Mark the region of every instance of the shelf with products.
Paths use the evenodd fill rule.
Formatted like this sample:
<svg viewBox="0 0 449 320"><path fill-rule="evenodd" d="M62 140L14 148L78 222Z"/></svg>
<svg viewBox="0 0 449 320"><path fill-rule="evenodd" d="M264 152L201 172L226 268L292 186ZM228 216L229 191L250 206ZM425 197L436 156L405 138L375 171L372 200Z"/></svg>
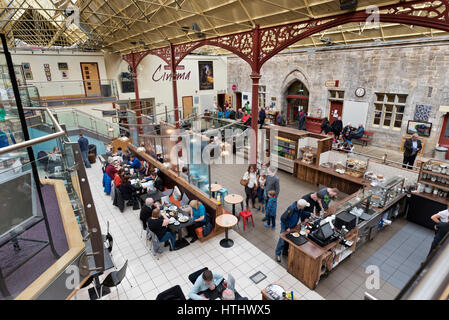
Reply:
<svg viewBox="0 0 449 320"><path fill-rule="evenodd" d="M418 178L418 193L424 193L431 194L436 197L440 197L444 199L448 198L449 192L449 163L447 162L435 159L431 159L421 163L420 171Z"/></svg>

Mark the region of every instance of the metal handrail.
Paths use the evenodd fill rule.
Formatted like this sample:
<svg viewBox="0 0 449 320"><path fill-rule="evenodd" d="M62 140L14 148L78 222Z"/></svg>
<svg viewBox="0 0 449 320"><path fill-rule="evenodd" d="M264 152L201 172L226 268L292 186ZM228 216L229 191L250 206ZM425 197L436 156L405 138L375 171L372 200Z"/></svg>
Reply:
<svg viewBox="0 0 449 320"><path fill-rule="evenodd" d="M23 110L31 110L36 111L34 110L46 111L49 115L55 126L57 130L57 132L44 136L25 141L8 146L0 149L0 155L8 153L31 146L44 142L60 137L65 135L66 133L61 127L49 109L44 107L24 107Z"/></svg>

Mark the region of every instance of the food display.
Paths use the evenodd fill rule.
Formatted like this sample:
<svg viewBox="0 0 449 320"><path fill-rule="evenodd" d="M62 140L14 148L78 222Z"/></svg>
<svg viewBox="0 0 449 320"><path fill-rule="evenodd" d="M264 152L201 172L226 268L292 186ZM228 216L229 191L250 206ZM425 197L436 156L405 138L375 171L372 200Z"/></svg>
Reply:
<svg viewBox="0 0 449 320"><path fill-rule="evenodd" d="M347 174L354 177L359 178L363 177L367 169L367 161L360 160L354 159L347 159L346 163L345 174Z"/></svg>
<svg viewBox="0 0 449 320"><path fill-rule="evenodd" d="M310 147L305 147L303 148L302 149L302 158L301 162L308 164L313 164L314 162L315 157L316 157L314 153L313 154L313 149Z"/></svg>
<svg viewBox="0 0 449 320"><path fill-rule="evenodd" d="M388 204L399 196L404 192L404 186L405 178L399 177L394 177L389 179L385 182L377 185L372 188L372 193L371 202L372 206L380 208L387 206Z"/></svg>

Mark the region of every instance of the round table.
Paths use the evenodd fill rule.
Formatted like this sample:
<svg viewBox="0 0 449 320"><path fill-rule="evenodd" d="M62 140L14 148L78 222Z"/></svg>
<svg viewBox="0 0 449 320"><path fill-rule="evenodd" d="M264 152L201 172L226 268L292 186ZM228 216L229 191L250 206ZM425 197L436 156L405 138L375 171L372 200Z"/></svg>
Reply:
<svg viewBox="0 0 449 320"><path fill-rule="evenodd" d="M221 227L225 228L225 239L220 240L220 245L225 248L229 248L233 246L234 242L230 239L228 237L228 229L233 227L233 226L237 224L238 220L235 216L228 214L222 214L216 218L216 224L220 226Z"/></svg>
<svg viewBox="0 0 449 320"><path fill-rule="evenodd" d="M232 212L235 217L235 205L240 203L241 205L242 203L242 212L243 210L243 199L244 199L241 195L235 194L230 194L226 196L225 195L224 201L230 204L232 204Z"/></svg>
<svg viewBox="0 0 449 320"><path fill-rule="evenodd" d="M222 190L222 186L218 184L211 184L210 188L211 194L212 192L212 197L215 198L215 193L219 191L221 188Z"/></svg>

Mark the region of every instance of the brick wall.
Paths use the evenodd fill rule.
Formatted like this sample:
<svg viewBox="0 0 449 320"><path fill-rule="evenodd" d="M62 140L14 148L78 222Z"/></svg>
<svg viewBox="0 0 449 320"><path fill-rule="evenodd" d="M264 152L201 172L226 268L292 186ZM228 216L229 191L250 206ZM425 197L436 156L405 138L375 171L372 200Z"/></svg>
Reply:
<svg viewBox="0 0 449 320"><path fill-rule="evenodd" d="M431 136L427 140L425 153L431 157L435 146L438 141L444 114L438 111L440 105L449 105L449 43L434 40L423 43L414 42L398 45L370 46L362 45L350 48L342 48L307 50L278 54L262 66L260 85L266 85L266 102L270 104L272 96L276 98L276 109L283 110L287 108L285 92L291 83L297 79L303 82L309 90L309 111L315 116L318 106L324 110L323 117L329 114L329 88L324 87L327 80L340 80L339 90L345 90L345 100L369 102L369 107L366 130L375 132L372 144L388 148L399 149L402 135L406 134L407 121L413 119L416 104L432 105L431 117L429 121L433 123ZM401 130L391 130L372 127L376 92L388 93L407 94L405 112ZM228 58L228 92L232 92L232 85L237 84L240 91L251 91L250 66L235 55ZM366 95L361 98L355 97L355 91L359 86L366 89ZM431 96L428 97L429 87L433 87Z"/></svg>

